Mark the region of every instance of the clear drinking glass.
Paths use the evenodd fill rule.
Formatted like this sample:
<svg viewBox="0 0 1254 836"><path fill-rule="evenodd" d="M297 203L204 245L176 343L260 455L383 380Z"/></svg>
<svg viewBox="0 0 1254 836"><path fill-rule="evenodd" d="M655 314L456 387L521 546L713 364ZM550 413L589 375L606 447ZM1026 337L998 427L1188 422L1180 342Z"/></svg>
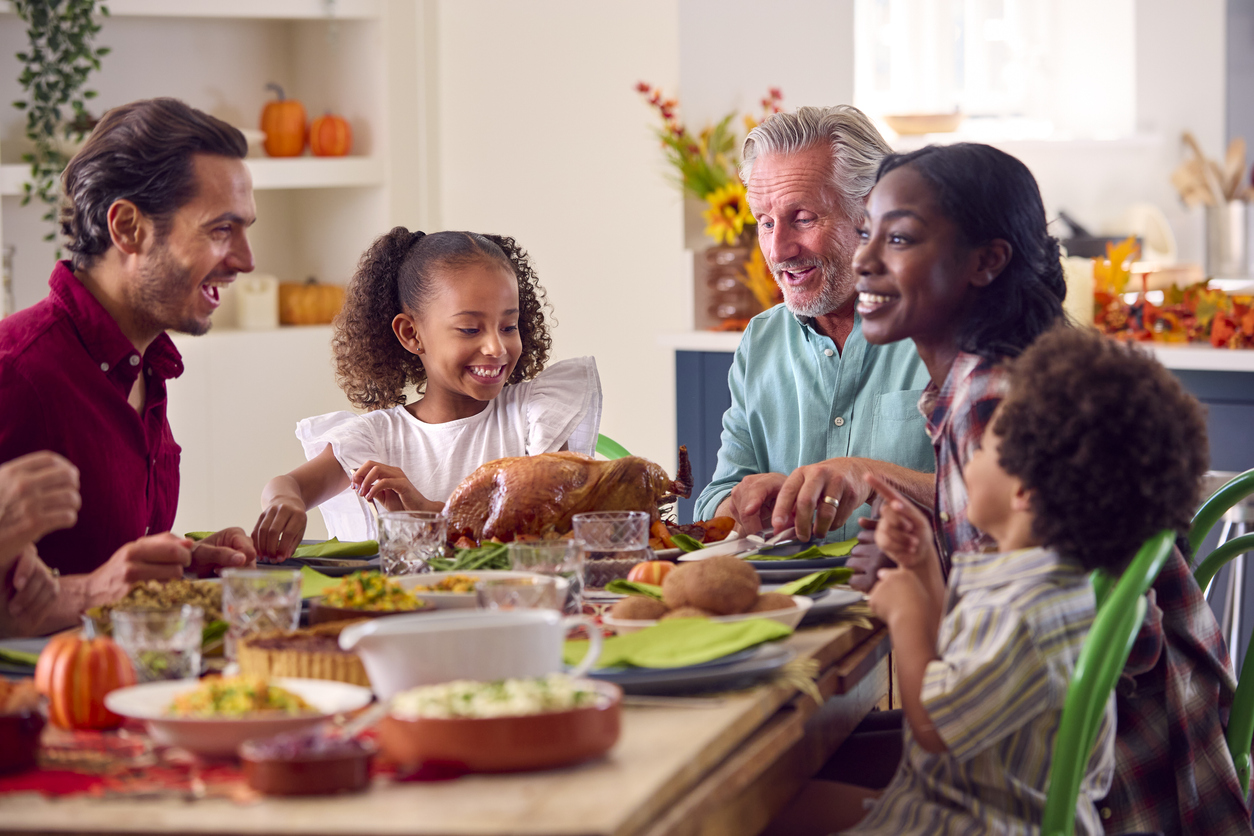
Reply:
<svg viewBox="0 0 1254 836"><path fill-rule="evenodd" d="M255 633L275 630L293 630L298 624L301 606L300 572L296 570L260 569L242 569L228 568L221 571L223 582L223 613L228 625L225 647L227 659L235 660L237 642Z"/></svg>
<svg viewBox="0 0 1254 836"><path fill-rule="evenodd" d="M183 605L174 609L156 610L111 611L112 635L131 660L140 682L196 678L200 674L203 627L204 621L202 608L191 605Z"/></svg>
<svg viewBox="0 0 1254 836"><path fill-rule="evenodd" d="M552 609L562 613L570 585L564 578L548 576L535 576L526 578L496 578L481 580L475 583L476 594L479 607L487 609Z"/></svg>
<svg viewBox="0 0 1254 836"><path fill-rule="evenodd" d="M568 614L578 614L582 612L582 568L584 560L584 550L582 540L568 539L511 542L508 547L512 570L531 572L565 579L569 586L564 610Z"/></svg>
<svg viewBox="0 0 1254 836"><path fill-rule="evenodd" d="M417 511L382 512L378 517L378 534L381 570L384 575L402 575L427 572L429 558L443 556L445 545L448 519L441 513Z"/></svg>
<svg viewBox="0 0 1254 836"><path fill-rule="evenodd" d="M647 545L651 518L647 512L629 511L578 513L572 519L575 539L583 541L585 553L582 571L582 591L585 596L598 594L610 580L625 579L633 566L652 559L654 555Z"/></svg>

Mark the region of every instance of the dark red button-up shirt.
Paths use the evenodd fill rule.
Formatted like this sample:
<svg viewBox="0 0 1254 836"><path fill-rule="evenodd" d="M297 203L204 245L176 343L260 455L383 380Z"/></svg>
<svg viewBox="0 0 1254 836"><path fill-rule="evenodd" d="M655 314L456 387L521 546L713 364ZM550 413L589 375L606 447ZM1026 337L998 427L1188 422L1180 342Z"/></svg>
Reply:
<svg viewBox="0 0 1254 836"><path fill-rule="evenodd" d="M167 418L166 380L182 374L182 359L166 333L152 342L142 357L106 310L75 277L68 262L58 262L50 279L50 296L33 306L0 321L0 463L43 448L60 453L80 469L82 504L75 527L50 534L37 543L42 560L64 573L85 573L101 565L122 545L146 534L167 531L173 523L178 499L180 448L174 441ZM140 373L146 375L146 404L140 414L126 400Z"/></svg>

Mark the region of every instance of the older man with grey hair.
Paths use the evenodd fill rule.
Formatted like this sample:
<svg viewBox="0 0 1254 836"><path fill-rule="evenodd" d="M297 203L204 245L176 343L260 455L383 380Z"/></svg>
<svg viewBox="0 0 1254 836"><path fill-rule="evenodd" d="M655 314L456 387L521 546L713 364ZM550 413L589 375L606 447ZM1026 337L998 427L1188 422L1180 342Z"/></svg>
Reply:
<svg viewBox="0 0 1254 836"><path fill-rule="evenodd" d="M879 163L891 150L865 115L852 106L810 107L774 115L750 132L744 143L742 173L761 248L784 295L784 303L754 317L743 335L728 377L733 402L725 414L715 475L695 504L697 519L729 513L747 533L796 525L798 535L849 539L859 534L855 518L867 515L871 492L864 475L874 472L914 500L932 505L934 456L917 403L929 377L910 340L879 346L864 340L857 311L853 257L860 238L865 200L875 181ZM869 589L876 565L854 559L856 584Z"/></svg>

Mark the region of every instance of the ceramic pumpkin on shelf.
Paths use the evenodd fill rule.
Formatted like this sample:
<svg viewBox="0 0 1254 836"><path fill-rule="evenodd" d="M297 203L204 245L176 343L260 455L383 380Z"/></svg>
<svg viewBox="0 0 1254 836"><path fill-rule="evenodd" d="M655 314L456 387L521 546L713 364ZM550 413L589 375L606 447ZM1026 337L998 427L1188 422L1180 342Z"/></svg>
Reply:
<svg viewBox="0 0 1254 836"><path fill-rule="evenodd" d="M68 631L53 637L40 654L35 671L35 686L48 700L48 717L54 725L66 729L110 729L121 725L123 718L108 710L104 704L105 695L116 689L136 684L136 675L130 660L118 644L108 637L96 635L93 621L85 616L82 631Z"/></svg>
<svg viewBox="0 0 1254 836"><path fill-rule="evenodd" d="M343 304L345 291L344 287L336 284L322 284L311 278L304 283L280 283L279 288L279 307L280 323L286 325L310 325L331 323Z"/></svg>
<svg viewBox="0 0 1254 836"><path fill-rule="evenodd" d="M265 134L264 149L270 157L291 157L300 156L304 150L306 135L306 115L303 105L297 100L287 99L282 88L278 84L266 84L266 89L274 91L278 96L277 100L271 101L264 106L261 117L261 129Z"/></svg>
<svg viewBox="0 0 1254 836"><path fill-rule="evenodd" d="M348 121L340 116L329 113L313 120L309 130L309 144L311 152L316 156L344 156L350 153L352 142L352 132Z"/></svg>

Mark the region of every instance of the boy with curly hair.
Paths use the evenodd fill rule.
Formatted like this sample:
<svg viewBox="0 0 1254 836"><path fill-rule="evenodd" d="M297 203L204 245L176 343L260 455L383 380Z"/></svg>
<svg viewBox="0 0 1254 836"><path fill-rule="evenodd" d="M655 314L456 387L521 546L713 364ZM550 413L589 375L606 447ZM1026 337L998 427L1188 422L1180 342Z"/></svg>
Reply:
<svg viewBox="0 0 1254 836"><path fill-rule="evenodd" d="M1068 683L1096 610L1088 573L1098 568L1119 574L1147 538L1164 528L1186 531L1209 457L1202 408L1166 369L1144 352L1086 330L1063 328L1048 332L1012 363L1010 391L987 426L979 449L965 467L971 522L996 540L997 552L956 554L948 585L941 579L929 520L879 479L872 484L887 500L875 540L900 568L882 570L869 605L891 630L907 724L903 762L889 786L853 832L859 833L1032 832L1040 827L1053 748ZM1101 834L1104 828L1096 804L1110 789L1115 763L1115 706L1111 698L1083 779L1076 814L1077 833Z"/></svg>

